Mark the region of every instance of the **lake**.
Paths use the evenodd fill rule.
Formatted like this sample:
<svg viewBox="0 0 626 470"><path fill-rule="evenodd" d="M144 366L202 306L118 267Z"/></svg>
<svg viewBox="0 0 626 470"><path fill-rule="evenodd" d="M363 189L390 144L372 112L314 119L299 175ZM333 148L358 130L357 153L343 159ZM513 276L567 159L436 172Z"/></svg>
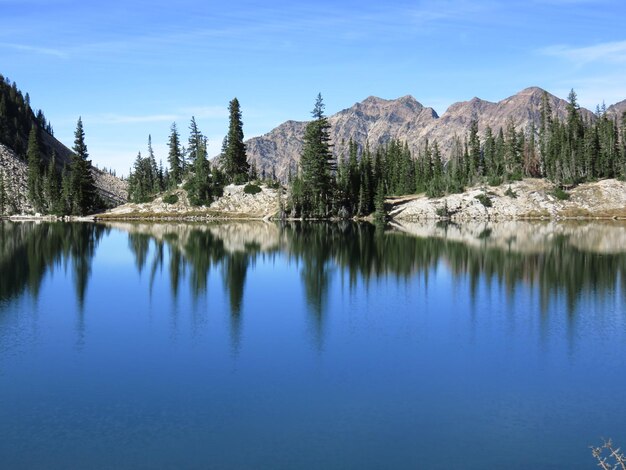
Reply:
<svg viewBox="0 0 626 470"><path fill-rule="evenodd" d="M167 468L468 468L596 468L589 447L605 437L626 445L626 222L392 224L386 227L352 223L288 223L160 224L20 223L0 222L0 468L118 469Z"/></svg>

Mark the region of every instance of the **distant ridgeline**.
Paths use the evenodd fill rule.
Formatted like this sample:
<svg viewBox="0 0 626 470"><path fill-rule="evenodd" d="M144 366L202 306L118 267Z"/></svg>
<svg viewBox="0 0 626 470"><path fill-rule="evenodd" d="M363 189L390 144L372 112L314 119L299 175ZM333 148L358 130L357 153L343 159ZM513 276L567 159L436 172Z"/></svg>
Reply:
<svg viewBox="0 0 626 470"><path fill-rule="evenodd" d="M54 138L52 126L41 110L33 111L28 93L23 95L15 83L0 75L0 215L24 212L35 212L59 215L83 215L125 200L125 194L111 190L103 179L104 174L91 166L84 138L84 133L80 119L77 126L75 143L73 151ZM114 181L113 175L108 175L108 181Z"/></svg>

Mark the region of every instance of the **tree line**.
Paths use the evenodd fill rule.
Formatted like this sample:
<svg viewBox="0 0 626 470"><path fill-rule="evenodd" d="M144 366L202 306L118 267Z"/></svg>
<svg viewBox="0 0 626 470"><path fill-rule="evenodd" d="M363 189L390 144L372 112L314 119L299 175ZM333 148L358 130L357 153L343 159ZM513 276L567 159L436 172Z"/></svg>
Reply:
<svg viewBox="0 0 626 470"><path fill-rule="evenodd" d="M466 187L482 183L494 186L528 177L547 178L560 187L570 187L577 184L604 178L626 178L626 112L619 118L610 116L605 107L598 107L594 119L585 119L577 102L576 92L569 93L565 120L561 120L553 113L547 93L542 98L539 127L533 123L526 129L517 129L513 120L508 119L504 127L495 130L487 126L481 139L477 117L471 120L467 134L464 138L455 137L445 161L437 141L423 143L416 155L410 151L407 144L395 139L371 151L367 143L364 148L350 139L347 154L333 158L330 141L330 125L325 115L322 97L318 95L312 114L314 118L306 127L300 165L296 175L290 175L291 190L286 212L293 217L316 218L365 216L374 212L375 216L384 217L384 196L425 193L430 197L440 197L446 194L462 192Z"/></svg>

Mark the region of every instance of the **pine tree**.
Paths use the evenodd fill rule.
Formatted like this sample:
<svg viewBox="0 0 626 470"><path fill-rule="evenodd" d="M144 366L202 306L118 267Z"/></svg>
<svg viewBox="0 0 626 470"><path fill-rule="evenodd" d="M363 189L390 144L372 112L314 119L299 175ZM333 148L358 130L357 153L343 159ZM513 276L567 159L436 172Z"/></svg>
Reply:
<svg viewBox="0 0 626 470"><path fill-rule="evenodd" d="M331 179L332 155L329 142L330 138L329 133L330 125L324 114L324 106L321 94L318 95L312 114L314 119L306 125L304 139L304 144L300 162L304 197L302 204L302 210L305 215L309 215L315 210L318 216L324 216L329 205L331 193Z"/></svg>
<svg viewBox="0 0 626 470"><path fill-rule="evenodd" d="M469 138L469 148L470 178L472 179L476 176L481 176L483 173L483 166L480 148L480 139L478 133L478 122L475 117L470 121Z"/></svg>
<svg viewBox="0 0 626 470"><path fill-rule="evenodd" d="M44 185L44 192L47 203L46 208L47 212L53 214L61 214L63 211L63 207L61 203L61 199L59 175L56 166L56 154L53 150L47 169Z"/></svg>
<svg viewBox="0 0 626 470"><path fill-rule="evenodd" d="M378 184L375 196L374 204L375 208L374 217L375 221L380 222L384 222L387 216L384 205L385 199L385 194L382 182Z"/></svg>
<svg viewBox="0 0 626 470"><path fill-rule="evenodd" d="M72 178L70 172L65 164L62 171L61 184L61 198L62 214L71 214L72 212L73 201L72 192Z"/></svg>
<svg viewBox="0 0 626 470"><path fill-rule="evenodd" d="M176 186L182 182L182 176L183 172L182 163L182 154L180 144L180 138L175 121L171 126L171 130L168 145L169 151L168 156L169 172L171 184L172 186Z"/></svg>
<svg viewBox="0 0 626 470"><path fill-rule="evenodd" d="M207 156L207 140L197 129L193 130L195 119L192 123L192 133L195 132L195 140L191 146L194 150L193 171L188 187L190 202L194 205L203 205L209 203L212 195L210 180L211 171ZM190 145L191 141L192 137L190 137Z"/></svg>
<svg viewBox="0 0 626 470"><path fill-rule="evenodd" d="M88 158L88 153L85 141L85 135L81 118L79 117L75 133L75 140L73 148L70 184L72 205L71 212L74 215L84 215L95 208L95 187L93 177L91 171L91 162Z"/></svg>
<svg viewBox="0 0 626 470"><path fill-rule="evenodd" d="M38 137L37 126L33 123L29 135L27 151L28 175L28 193L29 199L35 211L40 212L42 211L42 197L41 184L42 180L41 171L41 154Z"/></svg>
<svg viewBox="0 0 626 470"><path fill-rule="evenodd" d="M249 172L250 166L247 161L245 144L244 143L243 122L242 124L240 105L238 99L235 98L229 102L229 127L225 142L225 147L223 153L223 169L229 182L241 183L245 182Z"/></svg>

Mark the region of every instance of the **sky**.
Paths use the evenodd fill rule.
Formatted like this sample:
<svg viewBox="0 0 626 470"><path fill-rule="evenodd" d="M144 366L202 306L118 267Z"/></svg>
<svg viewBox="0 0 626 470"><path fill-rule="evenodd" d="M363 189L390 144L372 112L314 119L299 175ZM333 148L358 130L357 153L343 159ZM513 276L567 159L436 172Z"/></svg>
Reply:
<svg viewBox="0 0 626 470"><path fill-rule="evenodd" d="M607 105L626 99L626 2L622 0L528 0L326 1L244 1L22 0L0 0L0 72L30 95L32 108L43 110L59 140L71 147L78 117L82 116L89 153L94 163L126 175L139 150L145 154L150 134L157 159L166 160L168 134L175 121L186 143L190 118L194 115L202 132L209 138L209 155L218 155L228 124L228 102L236 96L241 104L246 138L264 134L286 120L308 120L317 94L321 92L329 115L373 95L391 99L410 94L442 115L450 104L476 97L496 102L530 86L539 86L562 98L574 87L581 105L594 109L604 101Z"/></svg>

